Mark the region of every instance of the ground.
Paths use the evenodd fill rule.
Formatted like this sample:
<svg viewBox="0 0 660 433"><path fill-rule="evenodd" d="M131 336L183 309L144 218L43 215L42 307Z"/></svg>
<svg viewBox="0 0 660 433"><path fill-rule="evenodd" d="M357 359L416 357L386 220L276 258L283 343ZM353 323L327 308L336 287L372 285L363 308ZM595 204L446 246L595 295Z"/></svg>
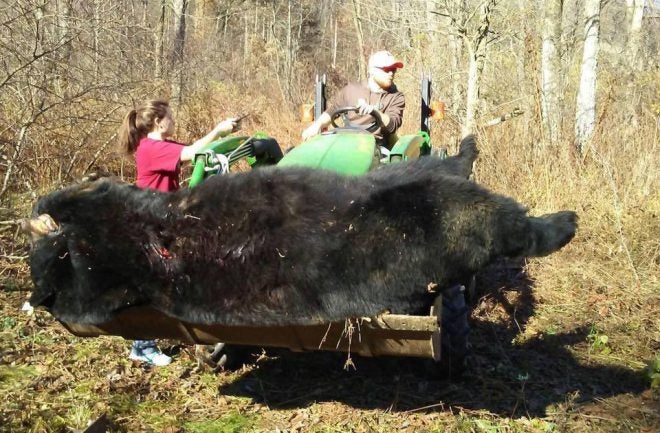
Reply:
<svg viewBox="0 0 660 433"><path fill-rule="evenodd" d="M39 311L30 316L19 311L28 293L25 288L1 289L0 390L6 401L0 412L0 431L70 431L105 413L114 431L221 432L259 431L370 432L406 431L411 432L479 432L620 431L653 432L660 426L660 395L646 384L640 364L625 366L603 348L607 346L594 328L580 328L567 333L561 329L572 327L567 322L539 333L524 324L544 319L535 314L536 295L530 285L529 275L535 264L522 268L501 263L478 278L479 294L472 316L472 356L468 372L460 379L438 379L429 374L427 362L412 359L354 358L356 370L344 371L345 354L272 352L235 372L215 373L197 365L192 347L162 341L164 347L175 353L175 362L166 368L150 368L127 360L129 344L119 337L83 339L72 336L47 313Z"/></svg>
<svg viewBox="0 0 660 433"><path fill-rule="evenodd" d="M468 370L462 378L449 380L431 376L424 361L405 359L368 359L353 357L357 370L343 370L347 355L336 353L272 353L236 372L213 373L210 369L197 369L192 347L178 347L176 342L161 342L176 353L173 365L156 370L128 361L129 343L117 337L82 339L72 336L45 311L29 316L19 310L32 288L26 269L27 243L18 236L11 221L28 215L35 196L17 196L0 210L0 382L0 432L70 432L105 414L116 432L392 432L653 432L660 431L660 395L656 370L655 388L647 364L660 361L660 200L653 162L658 160L641 133L635 141L611 138L608 145L601 141L598 157L577 163L567 155L529 152L523 141L484 140L477 166L477 180L495 191L506 193L529 206L534 216L559 209L574 209L581 219L577 237L560 252L522 264L500 263L479 276L470 319L472 353Z"/></svg>

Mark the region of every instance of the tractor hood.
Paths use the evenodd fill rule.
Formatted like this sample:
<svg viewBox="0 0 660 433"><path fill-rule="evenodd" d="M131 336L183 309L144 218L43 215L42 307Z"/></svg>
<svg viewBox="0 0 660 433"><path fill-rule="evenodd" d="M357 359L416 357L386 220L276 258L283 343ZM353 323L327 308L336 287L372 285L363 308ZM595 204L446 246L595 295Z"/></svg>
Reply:
<svg viewBox="0 0 660 433"><path fill-rule="evenodd" d="M373 135L364 133L330 133L316 136L301 144L286 154L277 166L300 166L330 170L347 175L362 175L368 172L374 164L378 164L378 159L375 155L375 139Z"/></svg>

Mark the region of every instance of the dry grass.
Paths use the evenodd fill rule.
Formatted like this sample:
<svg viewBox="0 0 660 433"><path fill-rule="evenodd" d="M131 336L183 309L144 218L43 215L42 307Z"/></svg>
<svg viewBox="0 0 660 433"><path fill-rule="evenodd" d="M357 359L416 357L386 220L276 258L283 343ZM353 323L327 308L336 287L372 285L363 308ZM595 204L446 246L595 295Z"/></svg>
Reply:
<svg viewBox="0 0 660 433"><path fill-rule="evenodd" d="M215 374L209 371L197 371L191 348L180 348L173 366L159 369L144 368L127 361L128 344L120 338L79 339L71 336L44 311L30 317L18 311L30 288L25 260L13 258L27 253L23 242L13 237L13 228L0 227L2 250L0 305L0 389L6 402L0 406L0 431L61 432L84 427L87 421L107 412L115 431L222 432L256 431L373 432L406 431L438 432L657 431L660 426L658 388L651 388L641 372L647 362L659 356L660 336L660 215L658 120L644 116L636 129L619 128L621 119L604 119L593 146L581 160L572 155L568 144L544 150L520 119L482 132L476 180L494 190L509 195L529 206L533 215L564 209L577 210L581 225L576 239L558 254L528 262L523 269L496 267L479 275L479 298L474 303L471 369L464 378L453 382L428 378L420 361L356 358L357 372L343 371L345 357L335 354L275 354L237 372ZM223 99L214 100L213 110L191 105L183 108L180 135L196 136L213 119L224 116L236 91L223 88ZM287 111L271 110L272 116L254 116L244 127L249 132L257 126L281 140L283 147L296 142L300 128ZM2 210L1 220L11 220L27 214L32 198L26 195ZM249 105L232 108L236 111L268 112L268 100L255 97Z"/></svg>

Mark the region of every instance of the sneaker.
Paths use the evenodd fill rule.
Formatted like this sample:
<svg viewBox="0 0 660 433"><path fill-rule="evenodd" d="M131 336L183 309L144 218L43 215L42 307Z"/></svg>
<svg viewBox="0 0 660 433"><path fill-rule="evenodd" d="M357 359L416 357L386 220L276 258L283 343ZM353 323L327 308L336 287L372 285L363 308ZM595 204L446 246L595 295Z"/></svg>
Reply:
<svg viewBox="0 0 660 433"><path fill-rule="evenodd" d="M165 366L171 363L172 358L162 353L156 346L140 349L132 348L128 359L149 363L148 364L156 366Z"/></svg>

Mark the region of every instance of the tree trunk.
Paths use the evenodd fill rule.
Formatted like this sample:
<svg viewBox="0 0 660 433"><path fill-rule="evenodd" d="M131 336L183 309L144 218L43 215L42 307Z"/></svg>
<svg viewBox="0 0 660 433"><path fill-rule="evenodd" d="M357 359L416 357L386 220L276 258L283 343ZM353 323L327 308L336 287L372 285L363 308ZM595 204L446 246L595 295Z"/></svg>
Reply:
<svg viewBox="0 0 660 433"><path fill-rule="evenodd" d="M48 3L43 0L39 0L36 4L33 10L34 18L35 16L36 26L34 30L35 36L35 52L38 50L43 52L45 44L46 34L44 19L46 12L46 3Z"/></svg>
<svg viewBox="0 0 660 433"><path fill-rule="evenodd" d="M437 10L437 2L434 0L426 0L426 31L429 37L428 49L424 53L422 58L423 64L430 70L433 77L434 67L438 67L439 60L435 54L443 51L441 44L440 45L441 40L439 36L440 32L440 17L436 14Z"/></svg>
<svg viewBox="0 0 660 433"><path fill-rule="evenodd" d="M101 16L101 0L94 0L94 9L93 32L93 39L94 61L94 77L97 82L99 78L100 68L100 38Z"/></svg>
<svg viewBox="0 0 660 433"><path fill-rule="evenodd" d="M184 76L183 72L184 68L184 50L186 34L186 12L188 4L188 0L174 0L173 4L175 17L175 37L172 55L173 63L173 69L175 72L175 77L172 84L172 99L181 103L183 96L183 92Z"/></svg>
<svg viewBox="0 0 660 433"><path fill-rule="evenodd" d="M337 49L337 36L338 30L337 26L338 26L337 22L337 18L335 18L334 27L333 52L332 50L332 69L336 69Z"/></svg>
<svg viewBox="0 0 660 433"><path fill-rule="evenodd" d="M597 66L597 60L599 49L599 29L601 0L586 0L585 5L585 21L583 59L582 59L580 83L578 91L576 106L575 139L575 144L578 152L582 153L583 149L590 143L595 126Z"/></svg>
<svg viewBox="0 0 660 433"><path fill-rule="evenodd" d="M628 43L629 63L632 69L636 69L639 65L639 54L641 42L641 31L644 8L644 0L633 0L632 11L631 17L629 23L630 23L628 39Z"/></svg>
<svg viewBox="0 0 660 433"><path fill-rule="evenodd" d="M469 55L468 77L466 101L466 112L463 124L461 130L461 134L464 138L467 134L473 133L476 128L476 118L479 101L479 92L481 77L483 70L487 53L486 53L490 23L490 17L496 2L495 0L490 0L481 5L480 16L480 25L472 41L467 44Z"/></svg>
<svg viewBox="0 0 660 433"><path fill-rule="evenodd" d="M462 60L464 56L464 40L462 35L465 30L465 21L467 13L467 6L465 0L455 0L448 18L448 26L451 30L448 38L450 60L451 84L451 109L454 115L458 118L462 118L465 112L464 105L465 98L464 85L464 77L462 74Z"/></svg>
<svg viewBox="0 0 660 433"><path fill-rule="evenodd" d="M535 20L537 5L524 0L517 0L517 10L520 18L518 30L520 37L511 40L511 53L516 57L516 80L519 85L517 93L520 103L515 105L521 106L525 119L519 122L522 128L522 135L527 136L533 130L535 135L537 131L533 125L537 124L536 119L540 114L538 109L540 105L540 81L530 80L527 71L534 71L539 69L535 41L538 36Z"/></svg>
<svg viewBox="0 0 660 433"><path fill-rule="evenodd" d="M353 15L354 23L356 30L357 43L358 53L358 57L359 79L366 78L366 73L367 67L365 59L364 40L362 26L360 17L361 13L361 9L360 5L359 0L352 0L354 14Z"/></svg>
<svg viewBox="0 0 660 433"><path fill-rule="evenodd" d="M64 43L64 41L71 39L71 35L70 24L73 20L72 19L74 13L74 9L71 0L64 0L58 19L60 29L59 36L60 43ZM62 58L65 63L69 63L73 49L72 48L71 42L64 44Z"/></svg>
<svg viewBox="0 0 660 433"><path fill-rule="evenodd" d="M626 0L626 9L624 22L626 26L629 26L632 21L632 19L634 12L635 4L637 0Z"/></svg>
<svg viewBox="0 0 660 433"><path fill-rule="evenodd" d="M244 79L248 78L248 73L247 62L249 55L249 40L248 33L249 27L247 14L243 18L244 25L243 34L243 45L242 68L242 74Z"/></svg>
<svg viewBox="0 0 660 433"><path fill-rule="evenodd" d="M426 0L426 12L425 16L426 24L426 30L429 35L434 31L434 24L435 20L434 13L436 7L435 0Z"/></svg>
<svg viewBox="0 0 660 433"><path fill-rule="evenodd" d="M476 115L479 93L479 72L476 50L468 44L469 60L468 69L465 116L461 128L461 136L464 137L469 134L474 132L476 124Z"/></svg>
<svg viewBox="0 0 660 433"><path fill-rule="evenodd" d="M147 28L148 26L148 6L149 0L142 0L142 17L141 24L143 28Z"/></svg>
<svg viewBox="0 0 660 433"><path fill-rule="evenodd" d="M283 72L284 72L285 93L289 98L291 94L290 89L291 82L289 73L293 58L292 57L293 52L292 47L292 43L293 39L292 34L292 5L291 0L288 0L287 9L287 16L286 39L285 57L284 68Z"/></svg>
<svg viewBox="0 0 660 433"><path fill-rule="evenodd" d="M561 20L563 4L563 0L547 0L545 3L541 60L541 104L543 121L546 137L546 141L553 145L557 143L560 138L560 98L561 86L559 82L561 76L560 71L558 48L561 37Z"/></svg>
<svg viewBox="0 0 660 433"><path fill-rule="evenodd" d="M159 18L155 35L156 41L155 39L156 50L155 69L157 78L163 78L164 72L163 64L164 44L165 12L166 14L166 0L161 0L159 10Z"/></svg>
<svg viewBox="0 0 660 433"><path fill-rule="evenodd" d="M26 138L26 132L30 125L31 124L27 123L21 126L16 142L16 146L13 153L11 158L7 162L6 170L1 189L0 190L0 198L4 196L9 186L9 182L13 174L14 169L16 161L18 161L20 155Z"/></svg>

